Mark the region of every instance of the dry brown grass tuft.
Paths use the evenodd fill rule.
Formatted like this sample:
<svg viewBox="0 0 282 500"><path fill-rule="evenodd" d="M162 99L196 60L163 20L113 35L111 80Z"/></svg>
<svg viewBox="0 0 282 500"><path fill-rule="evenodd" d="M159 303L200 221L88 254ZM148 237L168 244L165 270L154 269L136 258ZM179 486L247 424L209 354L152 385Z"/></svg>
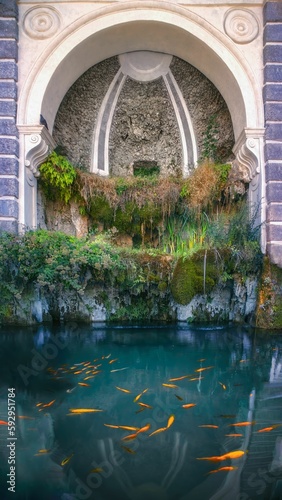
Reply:
<svg viewBox="0 0 282 500"><path fill-rule="evenodd" d="M207 161L197 167L193 172L189 178L185 181L186 201L190 208L195 209L201 209L206 207L213 201L218 189L220 177L220 171L215 169L214 163Z"/></svg>
<svg viewBox="0 0 282 500"><path fill-rule="evenodd" d="M91 203L91 200L98 196L104 197L113 209L125 207L126 203L132 202L139 208L149 205L160 206L164 215L169 214L173 211L180 198L181 184L177 179L165 178L142 178L138 177L116 178L103 177L93 174L78 171L76 182L79 194L83 199L88 207Z"/></svg>

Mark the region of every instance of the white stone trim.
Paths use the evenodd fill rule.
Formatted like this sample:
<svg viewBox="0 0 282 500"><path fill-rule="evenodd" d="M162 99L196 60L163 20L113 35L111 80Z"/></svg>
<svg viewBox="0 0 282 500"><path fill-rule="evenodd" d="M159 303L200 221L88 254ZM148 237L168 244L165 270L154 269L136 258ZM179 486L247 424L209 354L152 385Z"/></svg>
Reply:
<svg viewBox="0 0 282 500"><path fill-rule="evenodd" d="M189 167L194 166L197 162L198 159L197 154L197 148L195 136L191 118L186 103L184 99L177 83L170 70L169 70L167 75L163 76L164 81L173 106L175 113L177 121L181 139L183 156L183 176L186 177L189 175ZM185 133L184 128L183 117L182 117L169 83L167 76L169 77L180 101L182 106L189 131L192 147L191 156L193 157L189 163L189 149L188 138Z"/></svg>
<svg viewBox="0 0 282 500"><path fill-rule="evenodd" d="M145 0L138 2L131 0L110 5L88 12L67 26L48 43L35 62L25 80L20 82L19 123L38 123L40 112L45 116L51 131L59 104L68 89L81 74L93 65L106 58L129 50L150 50L171 53L187 61L206 75L220 91L230 110L236 140L244 127L254 127L263 126L263 104L260 85L257 76L243 54L229 38L201 16L184 7L164 1L154 0ZM154 30L144 37L144 29L147 22ZM116 43L111 40L110 31L111 30ZM139 24L141 31L137 33L136 29ZM96 44L98 50L92 50Z"/></svg>
<svg viewBox="0 0 282 500"><path fill-rule="evenodd" d="M126 75L123 75L121 69L119 69L116 75L111 83L102 103L97 119L94 133L92 151L93 151L90 171L103 176L109 176L109 138L112 121L118 98L126 79ZM103 120L107 106L110 106L109 100L113 93L119 78L121 79L115 91L109 112L110 113L103 124ZM101 151L101 146L100 135L105 127L105 138L102 143L103 151ZM101 153L103 158L102 163L103 168L99 168Z"/></svg>
<svg viewBox="0 0 282 500"><path fill-rule="evenodd" d="M48 155L55 147L55 143L52 137L44 125L37 125L35 126L18 126L19 131L24 137L24 150L25 166L28 167L35 177L39 176L38 167Z"/></svg>

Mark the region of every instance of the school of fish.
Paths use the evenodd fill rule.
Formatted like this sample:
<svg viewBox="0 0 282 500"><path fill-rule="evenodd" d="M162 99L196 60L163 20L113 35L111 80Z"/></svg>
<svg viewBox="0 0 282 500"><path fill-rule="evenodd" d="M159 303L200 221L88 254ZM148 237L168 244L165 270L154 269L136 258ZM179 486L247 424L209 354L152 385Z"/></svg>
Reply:
<svg viewBox="0 0 282 500"><path fill-rule="evenodd" d="M69 394L76 390L84 391L78 387L91 389L96 379L103 371L105 362L111 367L113 363L118 363L118 358L111 359L111 353L95 359L76 363L72 366L65 364L57 368L47 367L47 371L54 381L67 376L79 376L75 386L65 391ZM149 422L141 427L134 425L121 425L115 422L109 423L103 423L105 427L111 429L129 432L131 434L121 435L117 432L115 436L120 442L120 448L129 454L133 455L137 452L124 444L137 439L140 434L147 434L148 438L168 431L177 421L176 415L172 414L168 416L166 425L152 430ZM152 405L143 400L146 394L151 394L148 386L137 393L130 387L123 387L115 385L115 389L123 393L124 397L136 404L137 409L134 414L154 409ZM177 389L181 392L183 386L177 385L173 382L182 382L200 381L204 378L201 374L205 371L212 370L214 366L195 368L194 373L181 375L170 378L161 384L164 389ZM197 460L212 462L219 462L227 460L237 460L243 457L246 452L242 449L236 449L221 455L197 457ZM105 411L103 408L74 408L70 407L66 416L72 416L91 415ZM179 401L179 409L191 409L197 406L197 402L185 401L184 390L181 395L174 393L175 398ZM49 401L40 401L35 406L39 411L52 411L52 407L56 407L56 398ZM214 470L210 470L207 474L214 474L220 472L228 472L237 470L238 466L226 465ZM245 421L239 422L235 421L226 425L230 427L247 427L256 425L256 421ZM256 430L257 433L271 432L282 424L273 424ZM75 455L73 451L69 456L62 457L60 464L64 468L70 461L74 460ZM201 423L197 426L202 429L219 429L221 425L216 425L212 423ZM224 435L229 438L243 438L243 433L231 432ZM221 414L216 417L235 420L236 415L230 414ZM39 449L35 455L39 456L50 453L51 449ZM120 372L130 368L127 366L109 370L110 373ZM34 420L36 417L25 415L18 415L19 419ZM97 467L89 471L95 473L104 472L102 468ZM227 385L218 380L218 383L224 391L228 389ZM0 425L8 425L8 421L0 420ZM203 358L197 361L202 363L206 360ZM171 390L166 392L170 394Z"/></svg>

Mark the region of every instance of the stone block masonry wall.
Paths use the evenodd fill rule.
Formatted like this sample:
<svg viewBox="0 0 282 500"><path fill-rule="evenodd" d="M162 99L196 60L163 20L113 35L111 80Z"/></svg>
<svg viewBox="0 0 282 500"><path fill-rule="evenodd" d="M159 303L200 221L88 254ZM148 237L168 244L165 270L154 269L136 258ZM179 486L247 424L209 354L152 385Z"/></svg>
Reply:
<svg viewBox="0 0 282 500"><path fill-rule="evenodd" d="M265 123L266 130L265 135L266 186L267 220L267 251L272 261L282 267L282 1L267 1L264 6L264 85Z"/></svg>
<svg viewBox="0 0 282 500"><path fill-rule="evenodd" d="M18 183L19 163L19 150L18 133L16 125L17 101L17 67L18 45L17 4L16 0L1 0L0 3L0 230L12 232L16 232L18 227L18 199L19 187Z"/></svg>

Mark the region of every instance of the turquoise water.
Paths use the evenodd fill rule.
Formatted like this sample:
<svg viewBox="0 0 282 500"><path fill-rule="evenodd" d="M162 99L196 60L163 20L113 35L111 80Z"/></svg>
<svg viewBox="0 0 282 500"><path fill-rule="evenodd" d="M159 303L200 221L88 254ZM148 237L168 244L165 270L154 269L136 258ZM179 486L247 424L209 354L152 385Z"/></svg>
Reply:
<svg viewBox="0 0 282 500"><path fill-rule="evenodd" d="M280 372L282 360L282 334L256 333L244 328L225 327L157 326L130 327L80 326L73 324L68 326L8 329L0 329L0 421L8 421L7 402L8 387L14 389L15 411L16 436L8 436L8 425L0 424L0 500L12 498L23 500L65 500L78 499L113 500L231 500L268 499L275 500L281 498L282 458L281 418L282 376ZM6 445L15 445L15 493L8 489L13 483L6 483L10 469L9 461L13 463L13 448ZM133 439L122 439L137 432L107 425L136 427L143 430ZM90 413L74 413L75 409L100 410ZM233 451L238 451L238 458L221 457ZM198 459L221 456L217 461ZM163 430L150 436L157 428ZM229 470L217 470L223 467L233 468ZM269 431L257 432L271 426ZM169 380L186 376L180 380Z"/></svg>

